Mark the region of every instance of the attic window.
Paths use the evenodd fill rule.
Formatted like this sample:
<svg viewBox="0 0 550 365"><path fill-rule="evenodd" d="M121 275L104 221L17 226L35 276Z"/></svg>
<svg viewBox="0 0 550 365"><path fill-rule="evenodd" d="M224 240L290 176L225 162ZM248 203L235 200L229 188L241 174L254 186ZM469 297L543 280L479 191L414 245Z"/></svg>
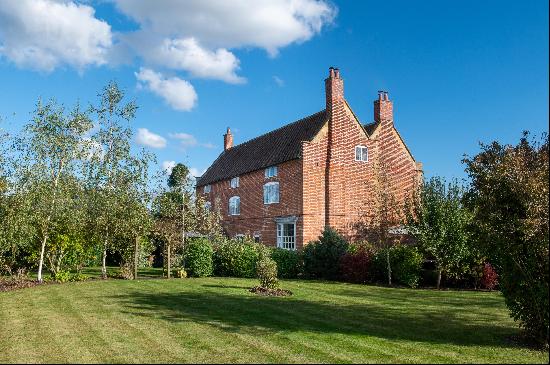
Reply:
<svg viewBox="0 0 550 365"><path fill-rule="evenodd" d="M203 189L203 192L206 193L210 193L211 191L211 185L205 185Z"/></svg>
<svg viewBox="0 0 550 365"><path fill-rule="evenodd" d="M273 166L266 168L265 173L265 178L267 178L276 177L278 172L277 166Z"/></svg>
<svg viewBox="0 0 550 365"><path fill-rule="evenodd" d="M368 160L368 148L365 146L356 146L355 149L355 161L360 161L367 162Z"/></svg>
<svg viewBox="0 0 550 365"><path fill-rule="evenodd" d="M230 182L230 186L231 188L235 188L239 187L239 177L236 177L232 178Z"/></svg>

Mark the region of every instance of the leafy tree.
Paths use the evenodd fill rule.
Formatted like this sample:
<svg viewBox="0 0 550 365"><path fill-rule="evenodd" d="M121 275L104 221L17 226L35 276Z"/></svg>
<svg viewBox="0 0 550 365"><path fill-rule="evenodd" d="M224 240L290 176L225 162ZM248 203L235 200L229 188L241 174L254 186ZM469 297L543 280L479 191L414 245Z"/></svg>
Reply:
<svg viewBox="0 0 550 365"><path fill-rule="evenodd" d="M164 262L167 270L167 277L171 278L172 262L173 260L172 255L174 246L181 240L181 211L179 201L179 196L169 191L163 191L153 200L153 207L154 225L153 229L155 233L165 244L165 258Z"/></svg>
<svg viewBox="0 0 550 365"><path fill-rule="evenodd" d="M42 271L46 246L50 233L58 223L70 218L71 214L69 207L72 200L72 185L68 184L84 152L82 141L91 128L92 124L87 112L81 111L78 105L67 115L63 106L56 105L55 100L45 104L39 101L31 122L24 127L24 132L19 144L23 156L19 174L20 178L29 182L30 187L28 191L32 200L32 208L28 211L37 230L37 234L40 240L38 267L38 280L42 282Z"/></svg>
<svg viewBox="0 0 550 365"><path fill-rule="evenodd" d="M402 206L397 198L394 184L389 173L390 167L382 156L374 166L374 179L372 188L373 192L370 202L366 205L365 210L361 213L361 217L354 225L358 237L366 240L374 245L376 249L386 253L386 260L387 282L390 287L392 284L392 270L390 256L390 249L399 243L399 237L392 233L392 229L403 225L405 220Z"/></svg>
<svg viewBox="0 0 550 365"><path fill-rule="evenodd" d="M181 163L178 163L172 170L167 182L169 188L174 195L179 194L179 203L181 212L180 216L181 242L181 246L185 252L186 218L186 213L188 210L186 206L190 203L193 192L192 187L192 182L188 167Z"/></svg>
<svg viewBox="0 0 550 365"><path fill-rule="evenodd" d="M26 191L28 184L23 180L17 178L18 168L23 159L16 159L17 147L22 147L17 143L17 139L6 133L0 130L0 274L5 273L11 274L21 270L25 270L28 263L26 257L35 238L36 233L31 223L29 214L31 202Z"/></svg>
<svg viewBox="0 0 550 365"><path fill-rule="evenodd" d="M549 190L548 174L549 152L548 135L544 135L540 141L530 140L526 131L517 146L505 145L495 142L488 145L482 144L481 151L474 157L465 158L466 170L471 180L470 188L465 198L466 203L473 212L474 230L475 238L488 257L499 276L499 285L512 316L532 336L544 345L548 346L549 332L549 222L548 218Z"/></svg>
<svg viewBox="0 0 550 365"><path fill-rule="evenodd" d="M437 288L440 288L442 273L458 279L468 272L472 261L472 257L479 256L476 249L470 243L470 235L468 227L471 221L471 212L463 206L462 201L463 189L456 180L448 184L440 177L433 177L424 183L416 196L412 205L412 210L408 212L408 221L407 228L417 240L420 247L435 259L436 265L438 271Z"/></svg>
<svg viewBox="0 0 550 365"><path fill-rule="evenodd" d="M102 245L102 277L107 278L106 263L108 249L113 247L117 237L125 230L125 210L124 205L127 201L125 194L125 190L129 184L128 178L134 166L139 165L132 157L130 147L132 132L128 125L135 116L137 106L133 101L123 104L124 93L115 82L110 82L99 95L100 100L97 106L92 107L96 120L97 132L91 137L90 142L92 149L86 164L87 187L90 192L90 200L88 206L90 231Z"/></svg>

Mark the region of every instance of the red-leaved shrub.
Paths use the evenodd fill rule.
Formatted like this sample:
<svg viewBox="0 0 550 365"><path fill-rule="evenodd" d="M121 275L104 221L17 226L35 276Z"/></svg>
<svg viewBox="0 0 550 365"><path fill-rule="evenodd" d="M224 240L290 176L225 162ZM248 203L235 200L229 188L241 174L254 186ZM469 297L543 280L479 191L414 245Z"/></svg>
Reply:
<svg viewBox="0 0 550 365"><path fill-rule="evenodd" d="M489 290L493 290L496 286L498 283L498 275L491 265L489 263L485 263L483 269L483 275L481 279L481 283L483 287Z"/></svg>
<svg viewBox="0 0 550 365"><path fill-rule="evenodd" d="M370 251L364 249L360 249L355 252L345 254L340 258L340 263L342 275L342 279L347 282L356 283L366 283L369 279L369 273L373 255Z"/></svg>

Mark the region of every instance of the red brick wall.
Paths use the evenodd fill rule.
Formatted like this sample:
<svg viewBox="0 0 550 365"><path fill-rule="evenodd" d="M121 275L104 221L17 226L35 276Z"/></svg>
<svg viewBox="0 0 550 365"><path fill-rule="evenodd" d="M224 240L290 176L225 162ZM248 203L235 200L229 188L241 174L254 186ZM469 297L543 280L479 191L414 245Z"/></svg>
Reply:
<svg viewBox="0 0 550 365"><path fill-rule="evenodd" d="M338 70L331 70L329 77L325 82L326 96L326 106L330 119L312 141L302 143L302 159L290 161L278 165L278 177L266 180L263 169L240 176L240 187L231 190L229 180L214 183L210 194L205 194L205 199L211 202L214 209L221 209L224 230L231 238L238 234L261 235L261 241L270 246L276 246L276 217L295 216L299 219L296 224L297 248L317 238L327 224L335 228L350 238L354 238L355 232L353 226L365 212L373 211L373 196L375 192L376 174L374 167L382 160L388 168L387 173L393 192L400 204L412 190L421 173L416 163L394 127L393 120L393 105L385 92L374 103L375 120L380 123L372 135L368 136L344 99L344 86ZM263 185L269 181L280 181L280 203L268 205L263 204ZM241 197L241 214L237 216L228 216L228 199L236 195ZM359 145L368 147L369 162L355 161L355 147ZM198 192L202 195L202 186Z"/></svg>
<svg viewBox="0 0 550 365"><path fill-rule="evenodd" d="M302 209L302 160L293 160L277 165L278 171L277 177L266 179L264 169L256 171L239 176L239 188L230 188L230 179L211 184L211 192L203 195L203 186L196 193L202 194L204 198L212 203L212 209L220 209L222 216L222 224L227 235L232 238L237 234L244 234L252 236L260 233L262 242L269 246L276 246L276 217L295 216L299 219L296 223L297 247L302 247L302 238L303 221L301 213ZM272 181L279 181L279 203L269 204L263 204L263 188L264 184ZM229 198L233 196L240 196L240 216L229 215Z"/></svg>
<svg viewBox="0 0 550 365"><path fill-rule="evenodd" d="M375 192L376 171L374 166L383 160L388 168L387 175L394 194L400 204L411 191L418 176L417 165L393 126L393 104L384 94L374 105L375 119L381 123L371 137L367 136L343 97L343 82L338 72L332 71L325 83L327 108L332 119L314 140L303 144L304 178L303 206L304 210L304 242L316 239L326 224L333 227L350 238L355 236L354 224L366 213L373 210L373 196ZM355 161L355 146L368 146L369 162Z"/></svg>

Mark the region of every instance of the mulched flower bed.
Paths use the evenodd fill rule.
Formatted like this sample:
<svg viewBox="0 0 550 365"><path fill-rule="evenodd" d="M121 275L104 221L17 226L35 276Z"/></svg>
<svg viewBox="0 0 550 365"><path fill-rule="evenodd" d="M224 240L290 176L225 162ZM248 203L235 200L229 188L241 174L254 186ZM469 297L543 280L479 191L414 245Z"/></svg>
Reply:
<svg viewBox="0 0 550 365"><path fill-rule="evenodd" d="M288 296L292 295L292 292L288 290L278 289L274 289L264 288L260 286L257 286L250 289L250 292L260 295L265 296Z"/></svg>
<svg viewBox="0 0 550 365"><path fill-rule="evenodd" d="M42 285L36 280L24 279L1 278L0 278L0 292L2 292L20 289L25 288L33 287L38 285Z"/></svg>

